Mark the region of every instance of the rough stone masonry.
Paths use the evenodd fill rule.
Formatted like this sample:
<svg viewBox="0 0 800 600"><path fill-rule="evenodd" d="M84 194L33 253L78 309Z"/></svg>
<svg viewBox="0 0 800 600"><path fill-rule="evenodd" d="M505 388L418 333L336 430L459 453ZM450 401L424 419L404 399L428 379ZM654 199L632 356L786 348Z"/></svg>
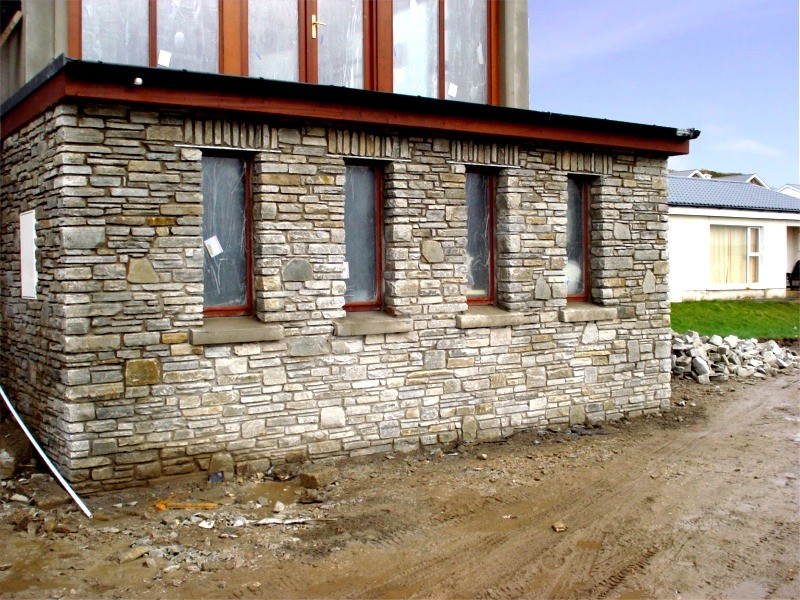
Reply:
<svg viewBox="0 0 800 600"><path fill-rule="evenodd" d="M212 459L245 472L292 460L404 450L464 438L489 438L534 425L602 420L657 411L668 406L672 364L667 287L665 159L597 151L499 143L277 120L203 119L187 111L149 111L122 105L59 104L4 140L2 159L2 325L0 373L3 384L67 477L82 490L121 487L208 468ZM209 148L244 150L251 168L255 313L252 320L204 321L201 156ZM371 160L383 170L385 312L358 316L344 313L344 165L351 158ZM479 164L496 172L497 307L467 309L465 170ZM565 281L567 176L573 173L591 175L591 304L567 303ZM38 283L36 299L21 299L19 214L35 209Z"/></svg>

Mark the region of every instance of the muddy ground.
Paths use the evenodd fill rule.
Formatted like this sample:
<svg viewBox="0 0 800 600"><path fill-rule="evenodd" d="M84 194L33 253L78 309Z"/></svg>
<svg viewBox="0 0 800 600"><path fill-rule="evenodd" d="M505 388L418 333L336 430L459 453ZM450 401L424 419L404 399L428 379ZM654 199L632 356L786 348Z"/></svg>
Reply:
<svg viewBox="0 0 800 600"><path fill-rule="evenodd" d="M19 478L1 492L7 500L14 493L33 498L38 506L17 501L0 504L0 595L9 598L311 598L315 597L584 598L800 598L800 374L796 371L755 384L726 383L718 387L675 382L672 411L660 416L609 424L597 429L525 432L503 441L336 463L336 482L319 492L305 492L302 505L299 479L281 482L255 478L214 484L198 480L86 498L96 517L90 522L71 505L58 505L60 496L46 474ZM219 503L218 509L157 510L154 501L167 500ZM308 518L299 525L255 524L265 518ZM287 506L282 513L273 513L276 500Z"/></svg>

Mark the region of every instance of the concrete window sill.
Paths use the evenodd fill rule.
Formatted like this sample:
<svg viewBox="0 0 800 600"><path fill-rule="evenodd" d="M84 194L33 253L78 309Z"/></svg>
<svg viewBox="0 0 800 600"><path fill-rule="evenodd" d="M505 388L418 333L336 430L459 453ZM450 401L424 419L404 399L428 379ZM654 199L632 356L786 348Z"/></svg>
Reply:
<svg viewBox="0 0 800 600"><path fill-rule="evenodd" d="M524 315L520 313L510 312L494 306L470 306L466 312L456 315L456 326L461 329L484 328L495 328L519 325L525 323L525 319Z"/></svg>
<svg viewBox="0 0 800 600"><path fill-rule="evenodd" d="M586 302L569 302L567 306L560 309L559 315L560 321L570 323L579 322L600 321L613 320L618 318L618 311L616 307L605 307Z"/></svg>
<svg viewBox="0 0 800 600"><path fill-rule="evenodd" d="M226 344L277 341L283 339L283 326L264 323L253 317L217 317L204 319L202 327L190 328L189 333L189 340L191 345L203 345Z"/></svg>
<svg viewBox="0 0 800 600"><path fill-rule="evenodd" d="M413 323L411 319L392 316L379 311L364 311L362 312L349 312L345 317L333 321L334 327L334 335L339 336L352 336L373 335L410 332L413 328Z"/></svg>

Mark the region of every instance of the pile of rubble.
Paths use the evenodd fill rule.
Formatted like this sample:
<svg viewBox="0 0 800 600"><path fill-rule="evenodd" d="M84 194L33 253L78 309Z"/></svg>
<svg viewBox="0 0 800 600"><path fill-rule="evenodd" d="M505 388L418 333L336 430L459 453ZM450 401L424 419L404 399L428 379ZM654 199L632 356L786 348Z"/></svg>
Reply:
<svg viewBox="0 0 800 600"><path fill-rule="evenodd" d="M718 335L702 336L693 331L688 331L684 334L673 333L672 352L672 372L675 377L694 378L698 383L708 384L714 381L726 381L730 378L764 378L776 374L783 369L800 367L800 357L796 351L783 348L772 340L762 343L755 339L741 340L733 334L724 338Z"/></svg>

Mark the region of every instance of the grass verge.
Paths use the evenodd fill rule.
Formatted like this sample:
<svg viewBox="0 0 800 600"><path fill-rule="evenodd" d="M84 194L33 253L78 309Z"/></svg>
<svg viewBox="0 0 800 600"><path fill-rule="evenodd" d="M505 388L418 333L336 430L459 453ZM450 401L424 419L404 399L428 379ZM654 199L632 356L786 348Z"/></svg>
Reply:
<svg viewBox="0 0 800 600"><path fill-rule="evenodd" d="M672 303L671 308L672 314L671 321L673 330L682 333L689 329L704 335L718 334L724 336L733 334L741 338L777 339L797 339L800 335L800 304L796 300L752 301L703 301Z"/></svg>

